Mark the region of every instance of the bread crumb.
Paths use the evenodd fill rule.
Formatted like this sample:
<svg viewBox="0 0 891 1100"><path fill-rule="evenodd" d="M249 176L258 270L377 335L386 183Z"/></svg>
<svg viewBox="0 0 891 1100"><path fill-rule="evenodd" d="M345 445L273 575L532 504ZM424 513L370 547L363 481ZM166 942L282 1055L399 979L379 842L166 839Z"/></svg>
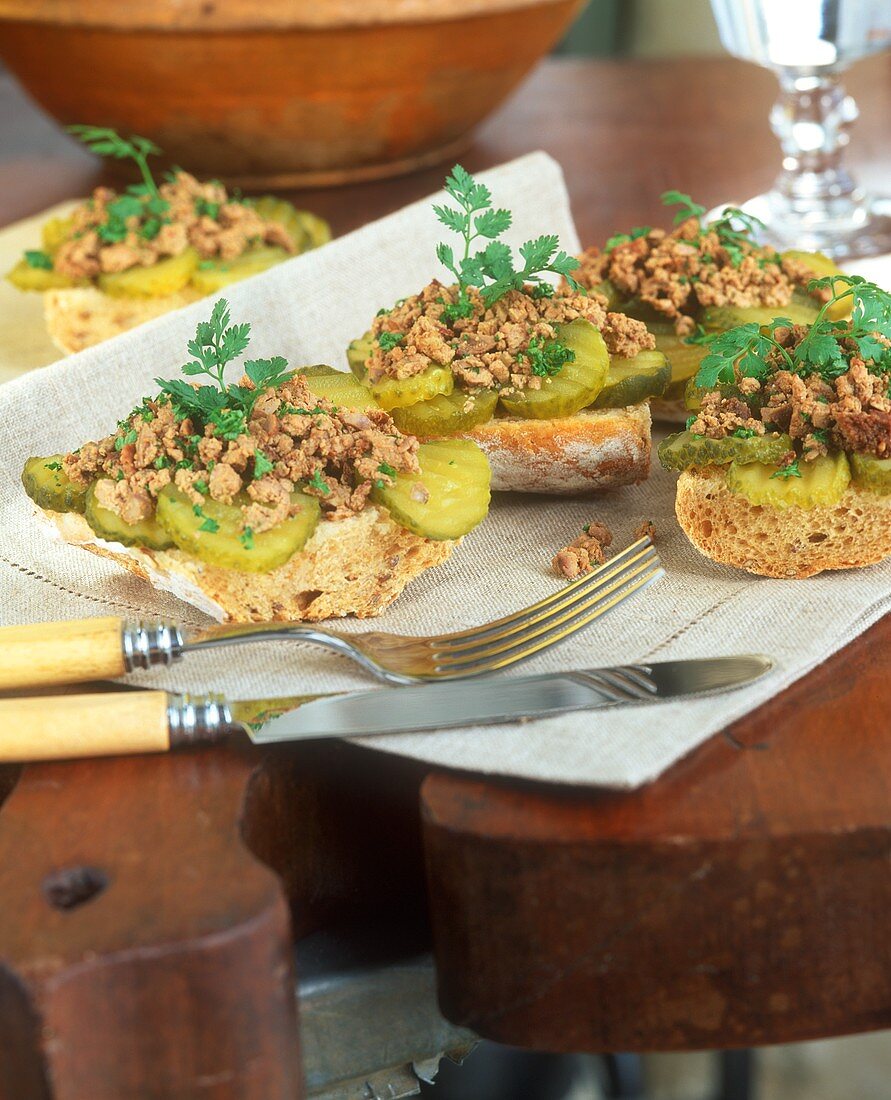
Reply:
<svg viewBox="0 0 891 1100"><path fill-rule="evenodd" d="M585 525L581 534L553 557L552 565L555 572L566 579L573 579L591 571L595 566L603 563L605 559L605 548L612 543L612 534L608 527L596 520Z"/></svg>
<svg viewBox="0 0 891 1100"><path fill-rule="evenodd" d="M656 527L651 519L644 519L635 530L633 536L634 540L637 540L648 537L651 541L655 541L656 535Z"/></svg>

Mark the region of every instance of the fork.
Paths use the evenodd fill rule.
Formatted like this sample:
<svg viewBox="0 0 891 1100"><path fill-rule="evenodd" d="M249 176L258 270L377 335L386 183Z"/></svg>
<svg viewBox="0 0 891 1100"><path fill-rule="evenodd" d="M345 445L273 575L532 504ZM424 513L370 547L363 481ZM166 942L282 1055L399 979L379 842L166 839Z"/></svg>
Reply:
<svg viewBox="0 0 891 1100"><path fill-rule="evenodd" d="M289 639L316 644L347 656L383 681L400 684L447 680L484 675L506 669L563 642L663 576L664 571L650 539L645 536L595 570L579 578L539 602L503 618L463 631L424 638L377 632L350 634L302 623L267 623L214 626L185 634L179 626L162 623L130 623L115 617L0 628L0 689L35 687L122 676L134 670L169 665L192 652L262 640Z"/></svg>

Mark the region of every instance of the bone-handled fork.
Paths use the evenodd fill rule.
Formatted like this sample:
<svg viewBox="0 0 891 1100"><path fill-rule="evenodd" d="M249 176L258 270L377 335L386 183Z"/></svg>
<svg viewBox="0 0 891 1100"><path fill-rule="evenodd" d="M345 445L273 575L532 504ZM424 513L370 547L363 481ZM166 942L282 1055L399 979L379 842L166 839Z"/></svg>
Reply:
<svg viewBox="0 0 891 1100"><path fill-rule="evenodd" d="M124 676L131 671L172 664L187 654L217 647L280 639L314 643L350 657L380 679L397 685L485 675L515 665L562 642L665 575L650 539L642 538L598 568L529 607L495 621L460 632L429 637L410 637L381 632L349 634L311 624L273 622L239 625L219 625L187 633L176 625L161 623L130 623L114 617L0 628L0 689L28 688Z"/></svg>

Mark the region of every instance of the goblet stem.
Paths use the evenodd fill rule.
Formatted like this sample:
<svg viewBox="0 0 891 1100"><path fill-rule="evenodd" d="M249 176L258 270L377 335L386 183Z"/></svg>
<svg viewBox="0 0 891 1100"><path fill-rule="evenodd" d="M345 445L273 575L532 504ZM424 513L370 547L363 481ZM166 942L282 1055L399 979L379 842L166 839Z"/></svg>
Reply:
<svg viewBox="0 0 891 1100"><path fill-rule="evenodd" d="M836 72L825 72L818 75L801 75L792 70L782 69L779 73L781 91L770 115L771 126L779 140L783 154L782 170L775 183L775 190L781 198L785 214L814 229L831 224L838 228L847 220L852 226L864 220L863 195L845 166L844 152L849 142L849 129L859 115L855 102L846 92Z"/></svg>

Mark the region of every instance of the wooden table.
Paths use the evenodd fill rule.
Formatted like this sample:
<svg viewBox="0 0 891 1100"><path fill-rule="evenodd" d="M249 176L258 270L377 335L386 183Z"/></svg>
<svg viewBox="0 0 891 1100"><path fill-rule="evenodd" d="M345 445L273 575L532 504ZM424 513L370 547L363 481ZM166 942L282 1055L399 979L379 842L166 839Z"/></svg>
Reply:
<svg viewBox="0 0 891 1100"><path fill-rule="evenodd" d="M883 663L891 648L891 625L885 620L773 702L713 739L651 786L633 793L571 790L441 772L346 745L217 750L165 758L44 765L5 774L0 829L0 1099L109 1100L125 1096L276 1100L301 1096L290 948L293 937L346 918L424 928L429 906L443 1009L451 1019L504 1042L553 1050L667 1050L771 1043L891 1025L891 861L891 759L887 750L891 684ZM543 146L563 163L582 238L597 241L618 228L660 219L658 193L677 186L706 204L745 197L769 185L779 157L765 120L775 88L770 74L724 59L681 63L553 63L542 67L507 108L485 126L463 160L471 171ZM39 120L8 81L0 83L0 221L12 220L87 188L96 178L92 162ZM891 114L891 73L887 56L858 65L849 82L864 111L850 153L866 183L883 183L891 168L885 121ZM341 233L434 189L439 170L401 180L302 196Z"/></svg>

